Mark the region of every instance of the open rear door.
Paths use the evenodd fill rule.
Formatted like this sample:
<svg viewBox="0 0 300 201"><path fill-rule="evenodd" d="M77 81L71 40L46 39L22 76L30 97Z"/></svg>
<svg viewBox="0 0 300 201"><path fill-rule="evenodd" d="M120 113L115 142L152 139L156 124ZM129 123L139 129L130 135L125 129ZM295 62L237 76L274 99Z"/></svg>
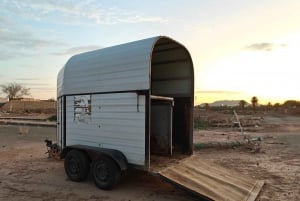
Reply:
<svg viewBox="0 0 300 201"><path fill-rule="evenodd" d="M167 97L155 96L151 95L151 123L150 146L150 150L151 154L155 154L159 155L170 156L172 155L172 127L173 119L172 119L174 99L169 97Z"/></svg>
<svg viewBox="0 0 300 201"><path fill-rule="evenodd" d="M255 180L232 170L230 170L215 164L208 161L203 160L196 156L192 156L185 159L176 164L159 171L158 174L165 180L173 184L209 200L224 201L254 201L261 189L265 182Z"/></svg>

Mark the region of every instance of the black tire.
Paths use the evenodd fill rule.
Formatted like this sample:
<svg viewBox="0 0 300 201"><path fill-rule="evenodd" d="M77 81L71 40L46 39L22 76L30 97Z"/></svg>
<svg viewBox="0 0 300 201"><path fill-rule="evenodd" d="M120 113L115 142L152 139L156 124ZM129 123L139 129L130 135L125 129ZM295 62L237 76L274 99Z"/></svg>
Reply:
<svg viewBox="0 0 300 201"><path fill-rule="evenodd" d="M67 154L64 161L64 165L65 171L70 180L78 182L86 180L88 176L90 168L90 164L88 156L84 153L84 152L76 150L72 150L67 153Z"/></svg>
<svg viewBox="0 0 300 201"><path fill-rule="evenodd" d="M105 190L110 190L119 182L121 173L119 168L115 162L110 158L108 157L102 156L97 158L93 161L92 170L93 178L95 183L98 188Z"/></svg>

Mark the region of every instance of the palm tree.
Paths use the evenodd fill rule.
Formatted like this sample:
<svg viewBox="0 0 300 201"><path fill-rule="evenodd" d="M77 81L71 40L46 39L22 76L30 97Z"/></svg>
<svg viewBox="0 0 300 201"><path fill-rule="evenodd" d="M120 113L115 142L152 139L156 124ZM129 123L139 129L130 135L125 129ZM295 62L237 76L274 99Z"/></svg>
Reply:
<svg viewBox="0 0 300 201"><path fill-rule="evenodd" d="M209 109L209 105L210 104L206 103L204 105L206 111L210 110Z"/></svg>
<svg viewBox="0 0 300 201"><path fill-rule="evenodd" d="M252 105L254 112L256 108L258 103L258 98L255 96L253 96L251 100Z"/></svg>
<svg viewBox="0 0 300 201"><path fill-rule="evenodd" d="M268 102L267 107L268 111L270 111L272 107L272 106L271 102Z"/></svg>
<svg viewBox="0 0 300 201"><path fill-rule="evenodd" d="M241 109L245 109L244 108L246 104L246 101L244 100L240 100L239 105Z"/></svg>

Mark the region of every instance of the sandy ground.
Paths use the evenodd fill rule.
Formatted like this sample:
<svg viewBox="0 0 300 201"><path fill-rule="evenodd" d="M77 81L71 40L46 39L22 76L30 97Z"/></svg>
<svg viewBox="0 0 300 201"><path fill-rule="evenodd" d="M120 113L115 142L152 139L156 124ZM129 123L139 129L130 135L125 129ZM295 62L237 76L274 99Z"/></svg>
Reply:
<svg viewBox="0 0 300 201"><path fill-rule="evenodd" d="M0 200L43 200L47 201L54 200L72 200L127 201L152 201L156 200L161 201L176 200L185 201L198 199L190 194L180 190L152 175L137 171L130 171L123 177L120 184L112 191L98 190L90 177L86 182L78 183L69 181L64 173L63 162L47 158L46 149L43 141L47 136L50 140L55 138L55 128L14 126L2 126L0 128ZM205 130L195 131L195 143L242 141L246 139L255 139L259 137L263 141L252 141L252 144L231 148L218 147L212 148L198 149L194 152L201 157L243 173L259 180L264 180L266 183L257 199L262 201L271 200L300 200L300 117L269 116L264 118L263 125L254 132L247 131L242 135L238 132L219 128L211 130Z"/></svg>
<svg viewBox="0 0 300 201"><path fill-rule="evenodd" d="M236 131L232 132L231 129L218 129L203 131L195 131L194 137L197 143L226 142L234 141L244 142L252 139L251 143L243 146L226 149L219 147L199 150L195 152L203 158L207 159L231 169L237 170L258 180L264 180L265 184L257 200L264 201L270 200L275 201L280 201L287 200L296 201L300 200L300 118L291 116L266 116L263 121L261 126L254 129L249 129L253 132L244 131L244 135ZM254 141L260 139L263 141Z"/></svg>

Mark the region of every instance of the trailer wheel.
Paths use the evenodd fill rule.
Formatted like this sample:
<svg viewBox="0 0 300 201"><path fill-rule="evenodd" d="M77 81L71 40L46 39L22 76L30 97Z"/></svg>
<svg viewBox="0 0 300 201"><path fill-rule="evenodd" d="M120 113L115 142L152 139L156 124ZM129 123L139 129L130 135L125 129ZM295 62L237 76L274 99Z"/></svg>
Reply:
<svg viewBox="0 0 300 201"><path fill-rule="evenodd" d="M99 189L110 190L119 182L120 176L121 173L119 168L114 161L110 158L102 156L103 157L99 157L93 162L92 169L92 170L94 181L97 187L101 188Z"/></svg>
<svg viewBox="0 0 300 201"><path fill-rule="evenodd" d="M90 166L89 164L89 160L85 153L77 150L72 150L67 153L67 154L64 161L64 165L65 171L70 180L78 182L80 181L84 181L87 177L89 173Z"/></svg>

